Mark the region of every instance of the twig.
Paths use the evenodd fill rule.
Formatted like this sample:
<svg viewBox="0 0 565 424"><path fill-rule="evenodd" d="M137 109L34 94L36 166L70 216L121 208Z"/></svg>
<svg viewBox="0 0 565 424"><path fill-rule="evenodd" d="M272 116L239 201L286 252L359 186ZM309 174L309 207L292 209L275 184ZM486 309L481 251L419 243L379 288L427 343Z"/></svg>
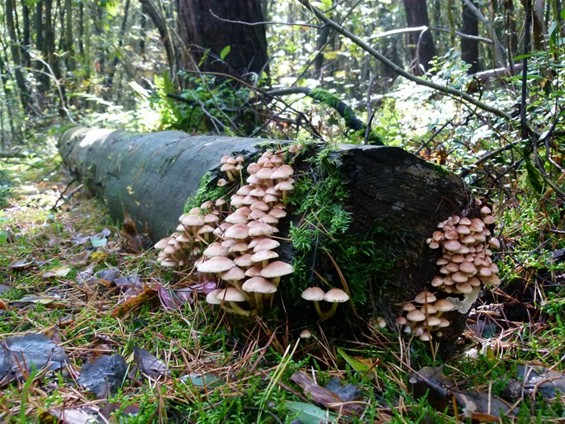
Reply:
<svg viewBox="0 0 565 424"><path fill-rule="evenodd" d="M275 21L270 21L250 22L237 20L233 20L221 17L217 15L209 8L209 13L215 18L223 22L232 23L250 26L267 25L276 25L291 26L295 26L315 28L319 29L321 27L313 24L303 23L295 23Z"/></svg>

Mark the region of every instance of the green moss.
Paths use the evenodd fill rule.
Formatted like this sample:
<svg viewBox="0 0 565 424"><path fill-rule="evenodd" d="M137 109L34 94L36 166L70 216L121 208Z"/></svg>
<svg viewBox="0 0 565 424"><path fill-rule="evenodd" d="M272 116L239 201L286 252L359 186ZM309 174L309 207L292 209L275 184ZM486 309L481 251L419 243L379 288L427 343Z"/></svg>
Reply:
<svg viewBox="0 0 565 424"><path fill-rule="evenodd" d="M217 184L218 176L211 172L207 172L201 179L198 187L196 193L188 198L184 206L183 211L186 212L195 207L200 207L201 204L209 200L215 200L227 195L230 186L218 187Z"/></svg>
<svg viewBox="0 0 565 424"><path fill-rule="evenodd" d="M396 265L395 246L388 240L395 240L397 232L376 221L362 236L350 230L352 219L351 213L347 209L348 192L336 161L333 157L331 148L326 148L316 153L308 152L304 155L310 156L305 162L309 168L302 178L297 180L290 204L294 209L293 214L295 218L291 224L289 232L294 252L293 256L295 270L288 285L288 296L296 299L307 286L319 285L326 290L332 287L348 287L355 308L369 305L371 290L376 290L384 284L375 284L376 280L385 282L388 271Z"/></svg>

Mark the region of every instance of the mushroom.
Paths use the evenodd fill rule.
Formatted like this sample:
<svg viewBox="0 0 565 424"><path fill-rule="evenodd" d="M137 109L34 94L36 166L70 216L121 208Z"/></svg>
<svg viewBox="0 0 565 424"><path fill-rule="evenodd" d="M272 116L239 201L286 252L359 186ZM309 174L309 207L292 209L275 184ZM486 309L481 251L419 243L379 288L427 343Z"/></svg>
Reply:
<svg viewBox="0 0 565 424"><path fill-rule="evenodd" d="M301 297L303 300L314 302L315 309L318 316L321 320L325 314L321 310L319 303L324 300L325 292L320 287L312 286L314 287L309 287L302 292Z"/></svg>
<svg viewBox="0 0 565 424"><path fill-rule="evenodd" d="M220 305L230 312L245 316L250 316L253 311L246 310L240 307L237 303L244 302L247 300L244 294L235 288L230 286L222 290L216 294L216 298L220 300ZM223 302L228 302L229 308L225 307L225 303Z"/></svg>
<svg viewBox="0 0 565 424"><path fill-rule="evenodd" d="M197 271L205 273L214 273L219 274L228 270L236 265L232 260L226 257L222 256L215 256L201 263L197 267Z"/></svg>
<svg viewBox="0 0 565 424"><path fill-rule="evenodd" d="M263 303L263 294L271 294L277 292L277 288L272 282L262 277L258 276L249 279L242 285L242 289L246 292L254 294L255 304L256 309L257 313L261 314L264 308Z"/></svg>
<svg viewBox="0 0 565 424"><path fill-rule="evenodd" d="M337 288L331 288L324 296L324 300L332 304L330 310L325 313L323 319L328 319L332 317L335 313L337 311L337 307L339 303L343 303L348 301L349 297L346 292L341 289Z"/></svg>
<svg viewBox="0 0 565 424"><path fill-rule="evenodd" d="M280 281L280 277L286 275L290 274L295 270L291 265L281 261L274 261L265 267L261 272L261 276L265 278L272 279L272 281L277 287Z"/></svg>

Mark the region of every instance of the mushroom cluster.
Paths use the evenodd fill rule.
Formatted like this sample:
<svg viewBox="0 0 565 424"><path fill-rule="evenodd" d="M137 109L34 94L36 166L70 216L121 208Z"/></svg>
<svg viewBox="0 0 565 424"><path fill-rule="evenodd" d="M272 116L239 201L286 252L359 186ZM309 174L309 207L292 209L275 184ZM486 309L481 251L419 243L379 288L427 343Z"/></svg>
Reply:
<svg viewBox="0 0 565 424"><path fill-rule="evenodd" d="M499 248L500 244L498 238L492 236L488 226L495 222L491 209L485 205L480 209L481 217L473 218L462 217L454 215L438 224L438 228L426 242L431 249L441 249L441 255L436 263L439 267L439 274L434 277L430 284L431 288L438 291L434 294L427 290L417 295L413 302L404 305L401 315L397 318L397 322L408 333L413 333L423 340L431 340L433 331L436 335L441 335L440 329L449 325L449 321L441 316L444 312L455 309L455 304L446 298L437 300L435 295L442 292L446 295L455 295L472 296L478 293L482 285L491 287L499 285L498 267L492 260L492 253L491 248ZM414 303L421 305L417 307Z"/></svg>
<svg viewBox="0 0 565 424"><path fill-rule="evenodd" d="M161 250L157 261L165 266L181 266L193 262L201 275L208 275L217 281L218 288L209 293L205 298L208 303L218 305L229 312L247 316L263 312L266 303L271 301L282 277L293 272L292 265L276 259L280 255L274 250L281 244L272 237L278 230L278 221L286 216L284 201L293 188L293 168L284 162L282 154L267 151L258 160L247 167L248 179L231 197L228 206L224 199L206 202L199 208L195 208L178 218L181 222L175 233L157 243L155 247ZM226 155L222 160L221 170L226 173L227 179L219 179L218 186L234 184L241 180L243 157L232 158Z"/></svg>
<svg viewBox="0 0 565 424"><path fill-rule="evenodd" d="M182 214L179 218L179 223L175 232L156 243L154 247L160 251L157 258L157 262L162 266L167 267L181 267L186 265L192 263L201 256L204 247L215 237L214 233L218 224L222 219L222 210L226 202L224 199L219 199L214 202L210 201L203 203L200 207L191 209L188 213Z"/></svg>
<svg viewBox="0 0 565 424"><path fill-rule="evenodd" d="M331 318L336 312L339 303L343 303L349 301L349 295L341 289L337 288L333 288L326 292L321 288L316 286L309 287L302 292L301 298L305 300L313 303L317 314L321 321ZM330 310L323 311L320 304L323 301L331 304Z"/></svg>
<svg viewBox="0 0 565 424"><path fill-rule="evenodd" d="M455 305L448 299L439 299L432 293L426 290L416 295L413 301L405 304L402 309L405 314L398 317L397 322L399 325L404 326L405 333L412 333L423 341L427 341L431 340L433 332L441 337L441 329L450 326L449 320L442 316L443 313L455 309Z"/></svg>

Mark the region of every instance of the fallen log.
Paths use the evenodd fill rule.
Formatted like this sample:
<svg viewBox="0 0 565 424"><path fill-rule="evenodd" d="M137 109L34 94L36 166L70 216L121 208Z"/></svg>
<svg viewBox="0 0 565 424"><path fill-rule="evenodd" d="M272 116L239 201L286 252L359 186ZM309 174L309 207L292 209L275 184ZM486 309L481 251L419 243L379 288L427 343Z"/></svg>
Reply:
<svg viewBox="0 0 565 424"><path fill-rule="evenodd" d="M295 264L295 272L289 284L281 284L277 306L284 311L291 331L307 327L316 321L316 312L300 299L301 291L317 282L331 286L344 287L353 295L351 305L339 309L335 317L323 323L324 328L336 335L359 338L371 331L377 322L395 328L402 306L423 291L440 292L429 284L438 273L437 261L443 251L430 249L426 243L440 222L453 215L479 216L476 205L462 179L399 148L361 145L344 145L329 152L324 146L309 146L294 162L296 181L313 180L305 193L295 193L300 198L289 201L290 218L281 227L281 235L296 234L296 229L312 230L316 225L317 210L311 216L301 209L318 186L324 186L326 180L334 178L346 195L341 200L349 221L342 237L335 236L325 244L312 239L310 248L302 251L294 239L280 247L280 257ZM219 159L225 155L241 155L250 160L257 157L268 143L277 150L284 142L245 138L209 136L192 136L175 131L141 134L120 131L73 128L62 134L59 143L59 150L70 172L85 183L92 192L104 199L112 216L121 220L126 212L154 241L171 233L177 225L187 198L196 193L205 174L210 173L212 185L220 178ZM479 292L475 287L471 293L439 293L438 297L451 297L458 307L443 314L452 324L437 338L449 346L462 331L469 309ZM325 162L331 162L332 172L320 172L321 161L311 160L321 153L324 149ZM324 238L326 229L304 233Z"/></svg>

